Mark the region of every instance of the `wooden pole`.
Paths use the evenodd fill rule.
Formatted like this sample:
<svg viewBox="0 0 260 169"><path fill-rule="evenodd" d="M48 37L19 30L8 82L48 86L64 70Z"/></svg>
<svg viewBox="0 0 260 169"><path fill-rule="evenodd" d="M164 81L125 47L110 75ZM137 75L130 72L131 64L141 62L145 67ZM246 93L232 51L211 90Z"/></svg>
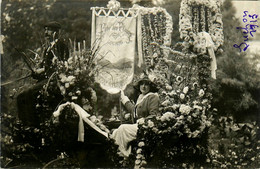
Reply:
<svg viewBox="0 0 260 169"><path fill-rule="evenodd" d="M121 99L119 95L119 106L120 120L120 124L122 124L123 118L122 112L122 108ZM120 93L121 95L121 92Z"/></svg>

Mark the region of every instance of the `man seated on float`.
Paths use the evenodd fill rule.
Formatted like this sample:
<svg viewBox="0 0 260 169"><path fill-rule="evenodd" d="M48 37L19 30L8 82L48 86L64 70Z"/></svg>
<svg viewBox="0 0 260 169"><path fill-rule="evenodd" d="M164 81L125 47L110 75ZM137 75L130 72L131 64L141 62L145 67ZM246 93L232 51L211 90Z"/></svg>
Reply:
<svg viewBox="0 0 260 169"><path fill-rule="evenodd" d="M157 93L156 92L158 91L157 86L147 77L145 77L140 80L137 83L134 87L135 89L139 91L140 94L135 105L129 99L124 93L125 92L121 91L121 101L125 106L127 110L127 111L131 112L134 119L136 123L134 124L121 124L118 129L114 130L110 138L115 140L115 144L119 145L119 149L121 153L120 155L125 156L123 157L128 157L131 152L131 148L132 147L127 144L135 139L136 139L138 127L137 121L141 118L152 117L160 114L159 111L159 97Z"/></svg>

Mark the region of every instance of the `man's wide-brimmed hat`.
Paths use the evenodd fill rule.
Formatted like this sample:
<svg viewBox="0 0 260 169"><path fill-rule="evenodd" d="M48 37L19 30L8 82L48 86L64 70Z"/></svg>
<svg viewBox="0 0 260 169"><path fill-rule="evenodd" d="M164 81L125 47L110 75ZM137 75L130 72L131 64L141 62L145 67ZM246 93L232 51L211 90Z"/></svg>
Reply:
<svg viewBox="0 0 260 169"><path fill-rule="evenodd" d="M150 92L156 92L158 91L158 87L157 86L153 81L154 80L150 80L152 79L150 78L146 75L142 77L134 84L134 88L137 90L140 90L140 85L144 83L148 83L150 86Z"/></svg>
<svg viewBox="0 0 260 169"><path fill-rule="evenodd" d="M49 29L57 31L57 30L61 29L61 27L60 23L59 23L55 21L50 21L52 22L48 22L48 23L44 25L44 28L49 28Z"/></svg>

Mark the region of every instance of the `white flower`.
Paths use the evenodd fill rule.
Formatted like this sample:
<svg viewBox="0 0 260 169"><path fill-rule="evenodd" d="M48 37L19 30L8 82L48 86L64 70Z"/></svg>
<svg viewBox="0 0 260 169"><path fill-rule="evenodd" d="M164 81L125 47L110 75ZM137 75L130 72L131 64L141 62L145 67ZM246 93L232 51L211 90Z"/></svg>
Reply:
<svg viewBox="0 0 260 169"><path fill-rule="evenodd" d="M59 76L59 78L60 78L62 83L65 83L67 78L65 74L61 73Z"/></svg>
<svg viewBox="0 0 260 169"><path fill-rule="evenodd" d="M90 117L90 120L95 123L96 121L97 123L97 120L96 115L95 117L94 115Z"/></svg>
<svg viewBox="0 0 260 169"><path fill-rule="evenodd" d="M45 8L46 6L47 10L49 10L51 6L52 5L46 5Z"/></svg>
<svg viewBox="0 0 260 169"><path fill-rule="evenodd" d="M145 121L144 118L139 118L141 119L137 120L137 122L139 125L143 125Z"/></svg>
<svg viewBox="0 0 260 169"><path fill-rule="evenodd" d="M77 90L76 93L77 95L81 95L81 91L79 90Z"/></svg>
<svg viewBox="0 0 260 169"><path fill-rule="evenodd" d="M190 87L185 86L187 87L184 87L183 92L185 94L188 92L189 88Z"/></svg>
<svg viewBox="0 0 260 169"><path fill-rule="evenodd" d="M163 122L167 120L167 117L165 116L161 116L160 120Z"/></svg>
<svg viewBox="0 0 260 169"><path fill-rule="evenodd" d="M76 96L72 96L71 99L73 100L77 100L79 98Z"/></svg>
<svg viewBox="0 0 260 169"><path fill-rule="evenodd" d="M60 111L55 111L53 114L54 117L58 117L60 115Z"/></svg>
<svg viewBox="0 0 260 169"><path fill-rule="evenodd" d="M141 159L140 161L139 159L135 161L136 166L137 165L141 163Z"/></svg>
<svg viewBox="0 0 260 169"><path fill-rule="evenodd" d="M138 154L136 157L136 159L141 159L143 156L144 155Z"/></svg>
<svg viewBox="0 0 260 169"><path fill-rule="evenodd" d="M76 83L74 81L70 81L69 83L70 85L74 85Z"/></svg>
<svg viewBox="0 0 260 169"><path fill-rule="evenodd" d="M184 79L180 76L177 76L176 79L177 82L182 82L183 80Z"/></svg>
<svg viewBox="0 0 260 169"><path fill-rule="evenodd" d="M183 104L182 104L179 109L179 111L183 114L189 114L191 109L191 107L187 105Z"/></svg>
<svg viewBox="0 0 260 169"><path fill-rule="evenodd" d="M67 61L69 63L67 64L72 64L73 62L73 57L69 57Z"/></svg>
<svg viewBox="0 0 260 169"><path fill-rule="evenodd" d="M177 110L175 109L179 108L180 105L178 104L173 104L172 106L173 110Z"/></svg>
<svg viewBox="0 0 260 169"><path fill-rule="evenodd" d="M140 149L139 147L136 152L138 154L140 154L142 151L141 147Z"/></svg>
<svg viewBox="0 0 260 169"><path fill-rule="evenodd" d="M65 88L69 88L70 84L69 83L65 83Z"/></svg>
<svg viewBox="0 0 260 169"><path fill-rule="evenodd" d="M182 92L180 95L180 99L182 99L182 101L185 97L185 96Z"/></svg>
<svg viewBox="0 0 260 169"><path fill-rule="evenodd" d="M153 127L152 130L155 134L156 133L159 131L156 127Z"/></svg>
<svg viewBox="0 0 260 169"><path fill-rule="evenodd" d="M181 116L180 115L178 119L180 120L183 120L184 118L184 116L182 115Z"/></svg>
<svg viewBox="0 0 260 169"><path fill-rule="evenodd" d="M199 97L205 96L204 95L205 93L203 89L200 89L199 93Z"/></svg>
<svg viewBox="0 0 260 169"><path fill-rule="evenodd" d="M92 94L91 97L91 101L95 103L96 101L97 103L97 98L96 93L93 89L91 93Z"/></svg>
<svg viewBox="0 0 260 169"><path fill-rule="evenodd" d="M60 86L60 90L63 96L66 92L66 88L65 90L64 86Z"/></svg>
<svg viewBox="0 0 260 169"><path fill-rule="evenodd" d="M150 128L154 127L154 122L153 122L150 120L148 120L148 127Z"/></svg>
<svg viewBox="0 0 260 169"><path fill-rule="evenodd" d="M148 77L148 79L152 81L153 83L156 79L156 76L153 74L149 74Z"/></svg>
<svg viewBox="0 0 260 169"><path fill-rule="evenodd" d="M165 100L162 104L163 106L167 106L171 104L172 103L168 100Z"/></svg>
<svg viewBox="0 0 260 169"><path fill-rule="evenodd" d="M140 147L142 147L146 144L142 141L138 143L139 148Z"/></svg>
<svg viewBox="0 0 260 169"><path fill-rule="evenodd" d="M91 111L92 107L88 104L84 104L83 107L83 109L87 111Z"/></svg>
<svg viewBox="0 0 260 169"><path fill-rule="evenodd" d="M187 119L190 123L192 120L191 115L190 117L189 115Z"/></svg>
<svg viewBox="0 0 260 169"><path fill-rule="evenodd" d="M68 75L67 81L70 82L75 80L75 76L70 75L69 77Z"/></svg>
<svg viewBox="0 0 260 169"><path fill-rule="evenodd" d="M140 2L142 0L130 0L132 4L134 4Z"/></svg>
<svg viewBox="0 0 260 169"><path fill-rule="evenodd" d="M170 121L168 120L175 118L176 115L174 113L170 112L165 112L167 113L164 113L161 119L162 120L163 118L164 122L166 120Z"/></svg>
<svg viewBox="0 0 260 169"><path fill-rule="evenodd" d="M5 18L7 22L10 22L11 20L11 16L10 18L9 14L6 14Z"/></svg>
<svg viewBox="0 0 260 169"><path fill-rule="evenodd" d="M198 136L200 132L201 131L197 130L193 132L193 138Z"/></svg>
<svg viewBox="0 0 260 169"><path fill-rule="evenodd" d="M168 90L172 90L172 87L170 85L166 85L166 89Z"/></svg>
<svg viewBox="0 0 260 169"><path fill-rule="evenodd" d="M208 120L203 123L206 123L202 126L205 128L206 126L209 127L211 126L211 122Z"/></svg>
<svg viewBox="0 0 260 169"><path fill-rule="evenodd" d="M203 99L202 102L202 104L204 104L208 103L208 99Z"/></svg>
<svg viewBox="0 0 260 169"><path fill-rule="evenodd" d="M163 5L165 3L164 0L152 0L152 3L157 6Z"/></svg>
<svg viewBox="0 0 260 169"><path fill-rule="evenodd" d="M196 109L202 110L203 108L201 106L195 105L194 104L193 108Z"/></svg>
<svg viewBox="0 0 260 169"><path fill-rule="evenodd" d="M146 165L148 163L144 160L142 160L141 165Z"/></svg>
<svg viewBox="0 0 260 169"><path fill-rule="evenodd" d="M172 97L177 94L174 90L170 92L169 95Z"/></svg>

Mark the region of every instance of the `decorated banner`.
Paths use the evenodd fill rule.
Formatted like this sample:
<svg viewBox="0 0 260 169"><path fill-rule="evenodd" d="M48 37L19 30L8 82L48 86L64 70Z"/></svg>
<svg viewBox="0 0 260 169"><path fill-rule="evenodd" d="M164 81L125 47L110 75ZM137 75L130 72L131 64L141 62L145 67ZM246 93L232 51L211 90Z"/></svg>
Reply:
<svg viewBox="0 0 260 169"><path fill-rule="evenodd" d="M94 29L95 33L92 37L92 43L98 44L99 49L97 63L98 67L100 68L96 77L96 81L100 83L101 87L111 94L117 93L125 88L132 80L134 72L134 61L136 49L136 17L126 17L104 16L97 16L95 19L95 27Z"/></svg>

